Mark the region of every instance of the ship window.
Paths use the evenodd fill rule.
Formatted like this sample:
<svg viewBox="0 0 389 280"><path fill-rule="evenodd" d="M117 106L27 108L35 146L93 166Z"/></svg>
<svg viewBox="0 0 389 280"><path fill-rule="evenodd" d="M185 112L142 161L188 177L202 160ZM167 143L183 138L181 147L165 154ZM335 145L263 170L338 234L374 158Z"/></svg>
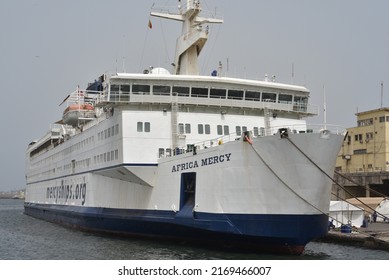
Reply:
<svg viewBox="0 0 389 280"><path fill-rule="evenodd" d="M170 95L170 86L156 85L154 85L153 88L153 95Z"/></svg>
<svg viewBox="0 0 389 280"><path fill-rule="evenodd" d="M226 125L224 127L224 135L229 135L229 127L230 126Z"/></svg>
<svg viewBox="0 0 389 280"><path fill-rule="evenodd" d="M191 132L191 125L189 124L185 124L185 133L190 134Z"/></svg>
<svg viewBox="0 0 389 280"><path fill-rule="evenodd" d="M254 127L253 130L253 132L254 136L258 136L259 135L259 131L258 127Z"/></svg>
<svg viewBox="0 0 389 280"><path fill-rule="evenodd" d="M179 123L178 126L179 134L184 134L184 124L183 123Z"/></svg>
<svg viewBox="0 0 389 280"><path fill-rule="evenodd" d="M204 126L202 124L198 124L198 134L204 134Z"/></svg>
<svg viewBox="0 0 389 280"><path fill-rule="evenodd" d="M260 101L261 94L260 92L252 91L246 91L245 96L245 100Z"/></svg>
<svg viewBox="0 0 389 280"><path fill-rule="evenodd" d="M194 97L198 97L207 98L208 96L208 88L201 88L193 87L192 90L191 96Z"/></svg>
<svg viewBox="0 0 389 280"><path fill-rule="evenodd" d="M173 86L173 91L172 89L173 95L177 94L179 96L189 96L189 88L187 87Z"/></svg>
<svg viewBox="0 0 389 280"><path fill-rule="evenodd" d="M118 94L119 92L119 85L111 85L110 88L111 94L114 93L114 94Z"/></svg>
<svg viewBox="0 0 389 280"><path fill-rule="evenodd" d="M171 154L171 150L172 152L171 148L167 148L166 151L166 156L169 156L170 158Z"/></svg>
<svg viewBox="0 0 389 280"><path fill-rule="evenodd" d="M119 101L119 85L111 85L110 88L110 101Z"/></svg>
<svg viewBox="0 0 389 280"><path fill-rule="evenodd" d="M260 136L264 136L265 134L265 128L264 127L260 127Z"/></svg>
<svg viewBox="0 0 389 280"><path fill-rule="evenodd" d="M223 133L222 125L217 125L217 133L218 135L222 135Z"/></svg>
<svg viewBox="0 0 389 280"><path fill-rule="evenodd" d="M150 122L145 122L144 127L145 132L150 132Z"/></svg>
<svg viewBox="0 0 389 280"><path fill-rule="evenodd" d="M267 102L275 102L276 100L276 94L274 93L269 93L263 92L262 95L262 101Z"/></svg>
<svg viewBox="0 0 389 280"><path fill-rule="evenodd" d="M296 111L303 112L305 112L307 108L308 99L305 97L299 96L295 96L294 99L294 108L292 108Z"/></svg>
<svg viewBox="0 0 389 280"><path fill-rule="evenodd" d="M242 131L241 132L241 127L240 126L236 126L236 133L239 137L241 135Z"/></svg>
<svg viewBox="0 0 389 280"><path fill-rule="evenodd" d="M244 132L248 131L246 126L243 126L242 128L242 132Z"/></svg>
<svg viewBox="0 0 389 280"><path fill-rule="evenodd" d="M284 103L288 104L293 102L292 101L293 96L288 94L279 94L278 101L280 103Z"/></svg>
<svg viewBox="0 0 389 280"><path fill-rule="evenodd" d="M150 85L142 85L134 84L132 87L132 92L133 94L148 95L150 94Z"/></svg>
<svg viewBox="0 0 389 280"><path fill-rule="evenodd" d="M159 148L159 153L158 151L159 155L159 158L164 157L164 152L165 152L164 148Z"/></svg>
<svg viewBox="0 0 389 280"><path fill-rule="evenodd" d="M143 123L141 122L137 122L137 132L143 132Z"/></svg>
<svg viewBox="0 0 389 280"><path fill-rule="evenodd" d="M226 90L224 89L211 88L210 91L210 97L213 98L221 98L225 99L226 97Z"/></svg>
<svg viewBox="0 0 389 280"><path fill-rule="evenodd" d="M130 85L121 85L120 88L120 101L129 101Z"/></svg>
<svg viewBox="0 0 389 280"><path fill-rule="evenodd" d="M228 99L233 99L242 100L243 98L243 91L241 90L228 90Z"/></svg>
<svg viewBox="0 0 389 280"><path fill-rule="evenodd" d="M207 124L205 126L205 134L210 134L210 126L211 125Z"/></svg>
<svg viewBox="0 0 389 280"><path fill-rule="evenodd" d="M121 85L120 88L121 92L124 93L130 93L130 85Z"/></svg>

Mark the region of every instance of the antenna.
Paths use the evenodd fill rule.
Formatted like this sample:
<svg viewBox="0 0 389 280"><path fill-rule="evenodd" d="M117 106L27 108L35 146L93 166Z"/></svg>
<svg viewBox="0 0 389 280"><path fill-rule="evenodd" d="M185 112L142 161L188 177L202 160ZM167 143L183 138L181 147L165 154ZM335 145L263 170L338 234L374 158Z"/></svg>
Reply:
<svg viewBox="0 0 389 280"><path fill-rule="evenodd" d="M326 110L326 98L325 87L323 84L323 111L324 125L324 129L328 129L326 127L327 123Z"/></svg>
<svg viewBox="0 0 389 280"><path fill-rule="evenodd" d="M381 108L383 108L383 81L381 81Z"/></svg>
<svg viewBox="0 0 389 280"><path fill-rule="evenodd" d="M123 35L123 47L122 66L123 70L121 71L126 72L125 69L125 38L126 40L125 35Z"/></svg>

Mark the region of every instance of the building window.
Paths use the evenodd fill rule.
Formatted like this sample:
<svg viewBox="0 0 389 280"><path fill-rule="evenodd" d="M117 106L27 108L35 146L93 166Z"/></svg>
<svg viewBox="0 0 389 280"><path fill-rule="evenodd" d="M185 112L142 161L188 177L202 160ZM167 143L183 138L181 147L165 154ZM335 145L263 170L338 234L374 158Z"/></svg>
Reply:
<svg viewBox="0 0 389 280"><path fill-rule="evenodd" d="M366 141L372 140L373 138L373 133L371 132L367 133L366 134Z"/></svg>
<svg viewBox="0 0 389 280"><path fill-rule="evenodd" d="M361 120L357 121L357 123L358 127L363 126L368 126L373 124L373 118L371 118L369 119Z"/></svg>
<svg viewBox="0 0 389 280"><path fill-rule="evenodd" d="M379 116L379 122L385 122L385 116L381 116L380 118Z"/></svg>
<svg viewBox="0 0 389 280"><path fill-rule="evenodd" d="M354 154L366 154L367 152L367 150L365 149L357 149L359 150L354 150Z"/></svg>
<svg viewBox="0 0 389 280"><path fill-rule="evenodd" d="M363 141L362 138L362 134L356 134L355 137L355 141L358 142L362 142Z"/></svg>

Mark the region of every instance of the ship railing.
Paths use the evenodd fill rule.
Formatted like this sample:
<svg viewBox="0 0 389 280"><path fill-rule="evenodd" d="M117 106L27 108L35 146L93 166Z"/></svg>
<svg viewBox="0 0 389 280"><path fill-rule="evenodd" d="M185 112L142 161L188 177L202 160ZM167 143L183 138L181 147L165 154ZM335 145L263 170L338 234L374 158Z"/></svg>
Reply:
<svg viewBox="0 0 389 280"><path fill-rule="evenodd" d="M279 129L284 128L289 128L292 134L293 133L316 133L320 132L324 130L327 130L334 134L341 134L345 132L345 128L339 125L331 124L289 124L291 125L287 125L273 126L271 128L272 134L276 133Z"/></svg>
<svg viewBox="0 0 389 280"><path fill-rule="evenodd" d="M71 104L90 104L94 106L106 95L101 91L87 90L79 89L78 87L77 89L68 95L63 102L67 101L66 102L68 106Z"/></svg>
<svg viewBox="0 0 389 280"><path fill-rule="evenodd" d="M174 102L183 105L210 106L219 107L242 108L257 109L264 109L266 108L270 110L293 112L300 113L306 115L317 115L319 111L317 106L309 104L287 102L279 103L273 101L245 100L234 98L218 98L205 96L203 97L164 95L158 95L147 93L112 92L109 95L105 93L101 93L96 101L99 104L103 105L108 103L119 104L165 104L169 105Z"/></svg>
<svg viewBox="0 0 389 280"><path fill-rule="evenodd" d="M188 144L184 147L178 147L173 149L172 153L168 153L172 156L188 153L192 153L200 150L210 148L227 143L232 141L236 141L240 140L244 136L245 131L239 134L235 132L227 135L223 135L215 138L198 142L192 144ZM338 125L328 124L288 124L290 125L276 126L271 126L271 134L273 135L277 133L279 129L284 128L288 128L292 134L318 133L324 130L328 130L334 134L342 134L346 131L344 128ZM265 129L260 129L258 130L252 130L248 131L252 138L265 137Z"/></svg>
<svg viewBox="0 0 389 280"><path fill-rule="evenodd" d="M187 1L183 1L177 6L172 6L174 5L168 6L153 6L152 8L152 12L160 13L164 13L174 15L178 13L182 14L186 13L188 9L197 8L201 8L201 17L206 18L218 18L214 12L208 10L204 10L199 6L200 2L195 0L191 1L189 1L189 4Z"/></svg>

